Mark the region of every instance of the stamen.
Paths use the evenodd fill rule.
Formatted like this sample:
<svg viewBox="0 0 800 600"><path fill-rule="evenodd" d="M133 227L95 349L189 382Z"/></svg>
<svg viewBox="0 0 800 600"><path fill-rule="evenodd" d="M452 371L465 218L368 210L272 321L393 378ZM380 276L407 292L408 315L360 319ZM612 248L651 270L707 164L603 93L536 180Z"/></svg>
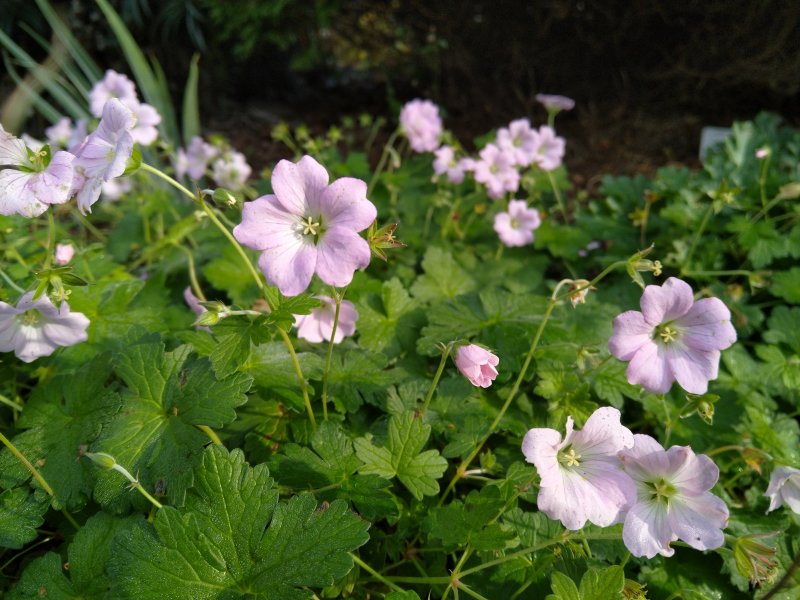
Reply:
<svg viewBox="0 0 800 600"><path fill-rule="evenodd" d="M302 224L304 228L303 231L303 235L318 235L318 229L320 226L320 222L314 222L312 217L308 216Z"/></svg>
<svg viewBox="0 0 800 600"><path fill-rule="evenodd" d="M568 452L564 453L564 458L566 461L565 465L568 467L580 466L579 460L581 456L575 452L574 448L570 447Z"/></svg>
<svg viewBox="0 0 800 600"><path fill-rule="evenodd" d="M35 309L32 309L27 311L18 317L24 325L36 325L40 319L40 315L39 311Z"/></svg>
<svg viewBox="0 0 800 600"><path fill-rule="evenodd" d="M660 329L659 335L665 343L669 343L675 340L677 336L678 332L674 329L667 325Z"/></svg>

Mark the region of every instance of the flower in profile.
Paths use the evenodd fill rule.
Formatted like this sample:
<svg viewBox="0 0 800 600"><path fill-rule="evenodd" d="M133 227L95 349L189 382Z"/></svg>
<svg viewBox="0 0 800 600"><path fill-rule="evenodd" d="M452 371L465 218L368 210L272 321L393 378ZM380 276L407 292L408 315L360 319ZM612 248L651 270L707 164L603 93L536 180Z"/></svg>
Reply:
<svg viewBox="0 0 800 600"><path fill-rule="evenodd" d="M609 526L620 521L625 510L635 498L634 481L622 471L618 452L633 445L634 435L620 423L620 411L611 407L603 407L594 411L581 430L575 431L573 417L567 417L566 434L563 438L558 431L547 428L535 428L528 431L523 439L522 450L527 462L534 464L541 478L537 502L538 508L550 518L561 522L569 530L581 529L587 521L602 527Z"/></svg>
<svg viewBox="0 0 800 600"><path fill-rule="evenodd" d="M219 152L213 145L206 143L200 136L194 136L186 149L179 149L177 154L176 169L176 173L179 179L187 174L193 180L199 180L204 176L209 163Z"/></svg>
<svg viewBox="0 0 800 600"><path fill-rule="evenodd" d="M446 174L449 182L458 184L464 180L465 172L465 167L469 164L462 159L456 160L455 150L450 146L444 145L434 152L433 170L436 175L441 175Z"/></svg>
<svg viewBox="0 0 800 600"><path fill-rule="evenodd" d="M297 337L313 343L327 342L331 340L336 307L334 299L326 296L314 296L321 301L321 306L312 310L309 315L295 315L294 325L297 329ZM359 316L353 303L346 300L342 300L339 313L339 318L333 342L338 345L345 337L352 336L356 329L356 322Z"/></svg>
<svg viewBox="0 0 800 600"><path fill-rule="evenodd" d="M8 133L0 125L0 214L5 215L18 214L30 218L43 214L51 204L62 204L68 200L74 176L73 168L74 156L66 151L57 151L51 158L46 150L30 151L22 140Z"/></svg>
<svg viewBox="0 0 800 600"><path fill-rule="evenodd" d="M226 153L213 162L212 177L216 184L234 191L238 191L244 188L252 170L242 153L235 151L231 151Z"/></svg>
<svg viewBox="0 0 800 600"><path fill-rule="evenodd" d="M348 285L352 280L355 271L366 267L370 260L369 243L357 233L369 227L377 215L376 207L366 198L367 184L359 179L343 177L328 185L329 176L325 168L310 156L304 156L297 164L282 159L275 167L271 180L274 193L243 204L242 223L234 228L233 234L240 243L262 252L258 263L269 283L277 286L284 295L294 296L303 292L310 283L315 272L324 283L338 287Z"/></svg>
<svg viewBox="0 0 800 600"><path fill-rule="evenodd" d="M550 94L537 94L534 99L544 106L547 111L568 111L573 109L575 105L575 101L568 97L560 95Z"/></svg>
<svg viewBox="0 0 800 600"><path fill-rule="evenodd" d="M779 466L772 471L767 491L764 495L770 499L770 503L767 514L785 504L795 513L800 514L800 470L789 466Z"/></svg>
<svg viewBox="0 0 800 600"><path fill-rule="evenodd" d="M507 192L516 192L519 186L520 176L514 166L515 162L513 155L509 152L500 148L494 144L489 143L479 152L480 160L474 163L474 174L475 180L485 185L490 198L496 199L500 198Z"/></svg>
<svg viewBox="0 0 800 600"><path fill-rule="evenodd" d="M75 250L72 244L66 243L68 244L57 244L55 250L54 257L54 261L57 265L62 266L67 265L71 261L75 254Z"/></svg>
<svg viewBox="0 0 800 600"><path fill-rule="evenodd" d="M529 208L524 200L511 200L509 203L508 212L500 212L495 216L494 229L503 243L509 247L518 247L530 244L534 238L533 231L540 226L541 220L538 211L533 208Z"/></svg>
<svg viewBox="0 0 800 600"><path fill-rule="evenodd" d="M636 433L633 446L618 453L626 472L636 484L636 500L630 507L625 516L623 530L623 542L634 556L651 558L658 554L671 557L675 551L669 546L672 541L681 540L697 550L716 549L724 543L723 529L727 524L729 512L724 502L710 491L719 478L719 469L709 457L695 454L690 447L673 446L667 451L652 437Z"/></svg>
<svg viewBox="0 0 800 600"><path fill-rule="evenodd" d="M496 145L500 148L510 153L516 165L524 166L528 166L533 163L536 158L540 145L538 132L532 128L528 119L519 119L511 122L507 128L502 128L498 130L497 135Z"/></svg>
<svg viewBox="0 0 800 600"><path fill-rule="evenodd" d="M544 125L539 128L538 135L538 145L533 162L537 164L542 170L551 171L557 168L561 165L565 150L565 142L563 138L556 136L555 132L551 127Z"/></svg>
<svg viewBox="0 0 800 600"><path fill-rule="evenodd" d="M77 194L78 208L85 214L91 211L91 207L99 198L103 183L122 175L131 156L134 142L130 132L135 124L135 117L129 108L117 99L110 99L103 110L103 116L98 126L75 151L75 174L71 194Z"/></svg>
<svg viewBox="0 0 800 600"><path fill-rule="evenodd" d="M71 312L67 303L63 301L58 308L51 302L47 295L43 295L34 301L32 292L27 292L15 306L0 301L0 352L9 352L13 350L19 359L28 363L40 357L49 356L59 347L75 345L86 340L89 321L83 313Z"/></svg>
<svg viewBox="0 0 800 600"><path fill-rule="evenodd" d="M471 384L477 387L488 388L492 383L498 374L496 367L499 363L499 358L495 355L482 347L474 344L459 346L455 360L458 370L469 380Z"/></svg>
<svg viewBox="0 0 800 600"><path fill-rule="evenodd" d="M403 106L399 118L401 126L413 150L419 153L432 152L439 147L439 142L442 131L442 123L437 106L429 100L414 99Z"/></svg>
<svg viewBox="0 0 800 600"><path fill-rule="evenodd" d="M630 362L626 372L629 383L642 385L647 391L658 394L668 393L674 380L686 391L693 394L707 393L708 381L717 378L721 351L731 346L737 339L736 332L730 322L730 311L718 298L707 298L694 302L691 286L678 278L669 278L662 286L650 285L645 288L640 302L642 311L628 311L616 317L613 324L614 332L608 343L609 350L618 359Z"/></svg>

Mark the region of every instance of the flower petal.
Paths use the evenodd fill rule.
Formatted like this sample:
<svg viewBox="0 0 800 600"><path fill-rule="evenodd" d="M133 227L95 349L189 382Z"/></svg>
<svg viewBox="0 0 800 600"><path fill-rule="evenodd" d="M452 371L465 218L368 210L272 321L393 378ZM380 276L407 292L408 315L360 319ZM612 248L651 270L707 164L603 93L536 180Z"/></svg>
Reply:
<svg viewBox="0 0 800 600"><path fill-rule="evenodd" d="M630 509L625 518L623 530L623 542L630 552L637 557L653 558L657 553L668 557L674 555L674 550L668 545L672 540L677 539L673 534L669 524L666 508L655 502L639 502Z"/></svg>
<svg viewBox="0 0 800 600"><path fill-rule="evenodd" d="M628 381L633 385L642 385L648 392L659 394L667 393L670 389L674 378L666 359L663 348L650 340L638 350L632 358L626 371Z"/></svg>
<svg viewBox="0 0 800 600"><path fill-rule="evenodd" d="M646 321L652 325L656 325L671 321L683 316L689 311L693 304L693 293L691 287L683 281L670 276L661 286L653 285L647 285L640 301L642 312Z"/></svg>
<svg viewBox="0 0 800 600"><path fill-rule="evenodd" d="M681 331L681 341L692 348L699 350L723 350L731 346L737 339L736 331L730 321L731 316L729 310L722 301L717 298L707 298L697 301L687 313L674 323Z"/></svg>
<svg viewBox="0 0 800 600"><path fill-rule="evenodd" d="M601 407L593 412L581 430L574 433L572 437L572 442L577 453L585 459L595 456L615 456L621 449L632 447L634 443L634 437L630 430L621 424L621 414L618 409L611 407Z"/></svg>
<svg viewBox="0 0 800 600"><path fill-rule="evenodd" d="M356 270L364 268L370 264L370 249L368 243L351 228L335 226L327 230L320 236L317 247L318 253L316 272L322 281L336 287L342 287L349 284L352 280Z"/></svg>
<svg viewBox="0 0 800 600"><path fill-rule="evenodd" d="M253 249L262 251L272 248L284 247L295 244L302 238L298 230L298 216L285 210L274 195L266 195L258 198L251 202L244 202L242 213L242 222L233 229L233 235L242 244Z"/></svg>
<svg viewBox="0 0 800 600"><path fill-rule="evenodd" d="M319 199L328 182L328 174L324 167L310 156L305 156L296 164L286 160L281 160L274 169L271 181L274 192L279 202L288 212L301 216L314 215L318 214Z"/></svg>
<svg viewBox="0 0 800 600"><path fill-rule="evenodd" d="M727 524L729 513L727 506L721 499L708 492L698 497L689 497L685 496L675 497L670 500L668 519L671 530L682 540L692 547L698 550L716 549L724 544L724 535L722 530Z"/></svg>
<svg viewBox="0 0 800 600"><path fill-rule="evenodd" d="M690 347L684 347L674 346L666 349L665 355L669 370L682 388L691 394L703 394L707 392L709 380L717 379L720 356L719 350L706 351L694 349Z"/></svg>
<svg viewBox="0 0 800 600"><path fill-rule="evenodd" d="M642 346L651 341L654 326L645 321L643 313L636 311L626 311L615 318L613 324L614 333L609 340L608 345L609 350L618 360L629 361Z"/></svg>
<svg viewBox="0 0 800 600"><path fill-rule="evenodd" d="M40 215L47 210L48 205L40 202L27 186L34 174L10 169L0 170L0 214L5 215L18 214L30 218Z"/></svg>
<svg viewBox="0 0 800 600"><path fill-rule="evenodd" d="M366 198L367 185L364 181L350 177L343 177L336 180L326 187L321 196L319 210L326 227L343 226L357 232L367 228L377 218L377 208Z"/></svg>
<svg viewBox="0 0 800 600"><path fill-rule="evenodd" d="M533 428L526 433L522 442L522 452L527 462L534 464L543 482L552 485L552 481L561 477L560 470L557 459L557 454L562 438L560 433L554 429L544 428Z"/></svg>
<svg viewBox="0 0 800 600"><path fill-rule="evenodd" d="M266 278L269 283L278 287L282 294L289 296L295 296L303 292L311 282L318 258L317 248L311 242L304 240L297 240L290 245L271 248L263 251L259 259L258 263Z"/></svg>

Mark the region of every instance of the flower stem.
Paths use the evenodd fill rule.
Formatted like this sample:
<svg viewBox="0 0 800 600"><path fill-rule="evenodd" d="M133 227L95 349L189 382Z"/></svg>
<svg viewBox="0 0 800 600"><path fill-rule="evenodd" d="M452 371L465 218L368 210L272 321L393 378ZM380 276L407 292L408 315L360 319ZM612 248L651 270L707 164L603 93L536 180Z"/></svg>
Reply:
<svg viewBox="0 0 800 600"><path fill-rule="evenodd" d="M323 418L326 422L328 419L327 403L328 397L327 389L334 344L335 344L335 336L338 326L341 304L346 288L339 292L334 289L335 310L334 319L329 342L322 382L322 396Z"/></svg>
<svg viewBox="0 0 800 600"><path fill-rule="evenodd" d="M142 163L140 167L141 170L148 172L160 178L177 189L193 201L197 201L197 196L176 180L158 169L146 163Z"/></svg>
<svg viewBox="0 0 800 600"><path fill-rule="evenodd" d="M164 506L157 500L148 492L144 488L138 481L132 483L132 486L140 492L147 500L151 502L155 508L160 509Z"/></svg>
<svg viewBox="0 0 800 600"><path fill-rule="evenodd" d="M691 265L691 259L693 255L701 236L705 229L713 211L714 204L713 200L706 211L699 227L695 234L688 252L684 260L683 266L681 270L681 274L685 274L688 269Z"/></svg>
<svg viewBox="0 0 800 600"><path fill-rule="evenodd" d="M302 372L302 369L290 338L284 330L279 327L277 329L283 340L290 354L301 388L307 413L314 431L317 427L315 417L308 393L306 382Z"/></svg>
<svg viewBox="0 0 800 600"><path fill-rule="evenodd" d="M375 578L383 583L392 590L399 592L406 592L402 588L383 576L377 571L375 570L353 553L349 553L349 555L354 562L361 568L369 573Z"/></svg>
<svg viewBox="0 0 800 600"><path fill-rule="evenodd" d="M221 440L215 432L209 426L205 425L196 425L197 428L208 436L214 444L224 447L224 445Z"/></svg>
<svg viewBox="0 0 800 600"><path fill-rule="evenodd" d="M12 280L10 278L1 268L0 271L0 275L6 282L12 288L19 293L24 294L25 290L20 287Z"/></svg>
<svg viewBox="0 0 800 600"><path fill-rule="evenodd" d="M420 411L421 416L426 412L437 387L452 348L452 343L449 343L443 348L441 360L430 387L427 393Z"/></svg>
<svg viewBox="0 0 800 600"><path fill-rule="evenodd" d="M46 254L43 270L46 271L51 267L55 252L56 228L52 210L47 210L48 230L47 255Z"/></svg>
<svg viewBox="0 0 800 600"><path fill-rule="evenodd" d="M369 183L367 191L367 195L369 195L373 189L378 179L385 167L392 147L399 133L399 129L396 129L391 135L384 147L377 166Z"/></svg>
<svg viewBox="0 0 800 600"><path fill-rule="evenodd" d="M24 409L24 407L18 403L8 398L1 394L0 395L0 403L6 405L19 412L22 412Z"/></svg>
<svg viewBox="0 0 800 600"><path fill-rule="evenodd" d="M565 222L568 222L568 217L563 201L560 191L557 185L554 177L552 171L547 171L547 175L553 191L560 212L561 212Z"/></svg>

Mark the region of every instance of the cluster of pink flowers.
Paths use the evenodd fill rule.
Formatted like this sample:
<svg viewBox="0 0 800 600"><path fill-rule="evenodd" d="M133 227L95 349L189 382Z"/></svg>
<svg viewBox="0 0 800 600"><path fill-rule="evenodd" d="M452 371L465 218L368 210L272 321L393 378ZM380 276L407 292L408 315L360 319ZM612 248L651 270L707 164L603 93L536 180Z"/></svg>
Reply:
<svg viewBox="0 0 800 600"><path fill-rule="evenodd" d="M724 502L710 492L719 478L719 469L706 455L696 455L689 446L673 446L666 450L652 437L633 433L620 422L620 413L616 408L605 407L595 410L581 430L575 430L572 417L567 418L565 437L554 429L538 428L529 430L523 439L522 450L527 462L534 464L541 479L537 502L539 509L551 519L558 520L569 530L581 529L587 521L601 527L623 522L623 541L633 555L651 558L657 554L670 557L674 552L669 543L679 540L698 550L713 549L722 546L729 513Z"/></svg>
<svg viewBox="0 0 800 600"><path fill-rule="evenodd" d="M186 149L182 148L178 149L175 164L175 169L178 179L186 176L195 181L200 179L206 175L210 167L210 175L216 184L232 191L238 191L243 190L253 170L243 154L229 148L222 149L208 143L199 136L194 136Z"/></svg>
<svg viewBox="0 0 800 600"><path fill-rule="evenodd" d="M129 131L134 141L146 147L156 141L158 135L157 127L161 121L161 117L153 106L139 101L135 85L126 75L111 70L107 70L102 80L97 81L89 93L90 112L96 117L102 117L106 103L113 98L120 100L131 112L135 119L135 126Z"/></svg>

